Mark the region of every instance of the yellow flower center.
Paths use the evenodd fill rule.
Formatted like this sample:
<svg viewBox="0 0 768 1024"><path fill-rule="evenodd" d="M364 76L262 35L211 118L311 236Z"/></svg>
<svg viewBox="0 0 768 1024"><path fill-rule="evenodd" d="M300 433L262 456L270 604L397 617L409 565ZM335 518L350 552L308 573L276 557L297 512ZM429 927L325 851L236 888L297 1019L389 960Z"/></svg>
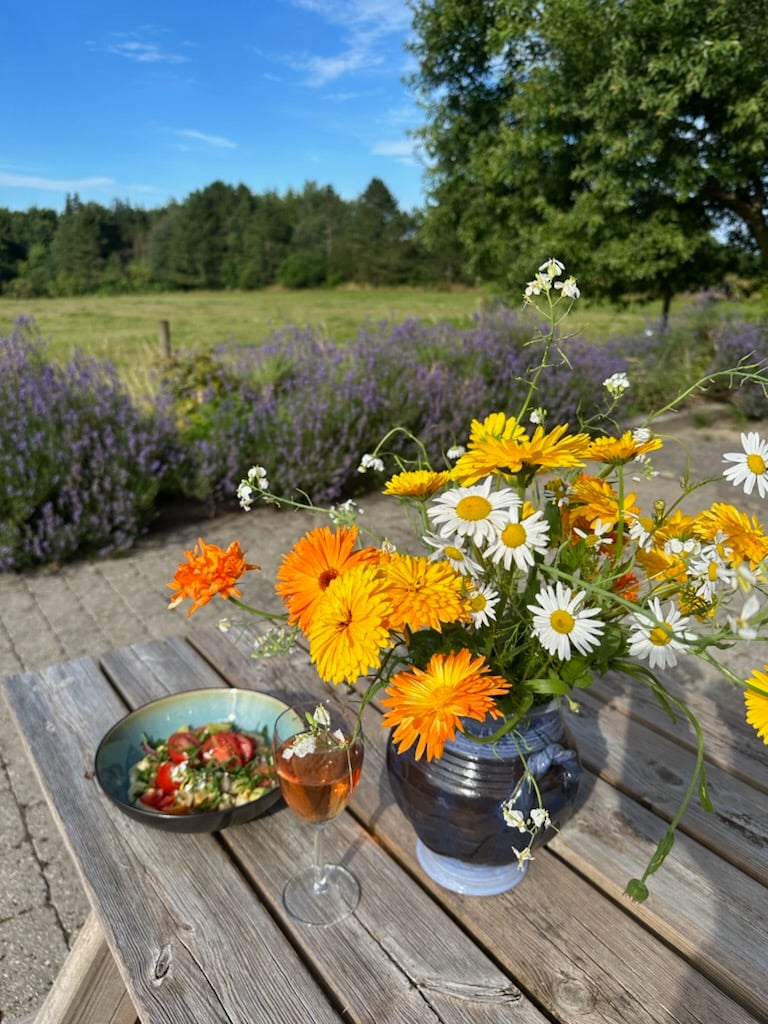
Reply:
<svg viewBox="0 0 768 1024"><path fill-rule="evenodd" d="M649 638L651 642L656 646L664 646L670 642L671 638L671 629L668 623L667 622L655 627L650 631Z"/></svg>
<svg viewBox="0 0 768 1024"><path fill-rule="evenodd" d="M502 541L508 547L515 548L524 544L527 537L524 527L518 523L509 523L504 529L502 533Z"/></svg>
<svg viewBox="0 0 768 1024"><path fill-rule="evenodd" d="M466 521L479 521L486 519L492 510L492 506L488 499L480 495L471 495L461 499L456 506L456 511L459 517Z"/></svg>
<svg viewBox="0 0 768 1024"><path fill-rule="evenodd" d="M764 474L766 470L766 464L763 458L758 453L750 453L747 457L746 463L750 471L757 476L760 476Z"/></svg>
<svg viewBox="0 0 768 1024"><path fill-rule="evenodd" d="M473 611L478 612L483 611L487 605L487 599L485 595L481 593L477 593L470 599L470 605Z"/></svg>
<svg viewBox="0 0 768 1024"><path fill-rule="evenodd" d="M444 548L444 552L447 558L456 561L460 562L464 560L464 554L460 549L454 546L448 545Z"/></svg>
<svg viewBox="0 0 768 1024"><path fill-rule="evenodd" d="M550 626L557 632L563 634L569 634L573 629L576 621L570 613L562 609L558 609L553 612L550 617Z"/></svg>
<svg viewBox="0 0 768 1024"><path fill-rule="evenodd" d="M719 566L717 562L713 561L709 563L707 573L709 582L716 582L719 577Z"/></svg>

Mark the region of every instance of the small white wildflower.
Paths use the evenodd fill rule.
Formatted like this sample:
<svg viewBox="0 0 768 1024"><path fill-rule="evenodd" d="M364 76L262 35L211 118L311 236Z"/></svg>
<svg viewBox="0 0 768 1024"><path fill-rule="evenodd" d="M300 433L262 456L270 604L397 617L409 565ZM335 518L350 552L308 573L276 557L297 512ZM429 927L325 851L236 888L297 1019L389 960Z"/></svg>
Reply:
<svg viewBox="0 0 768 1024"><path fill-rule="evenodd" d="M218 629L223 633L229 632L232 627L232 624L230 620L226 618L221 618L218 622Z"/></svg>
<svg viewBox="0 0 768 1024"><path fill-rule="evenodd" d="M446 456L449 460L454 461L461 457L466 452L466 448L461 445L455 445L448 449Z"/></svg>
<svg viewBox="0 0 768 1024"><path fill-rule="evenodd" d="M530 845L524 849L519 851L515 851L517 857L518 863L521 867L528 862L534 859L531 852Z"/></svg>
<svg viewBox="0 0 768 1024"><path fill-rule="evenodd" d="M381 458L374 456L369 453L365 453L362 457L357 471L360 473L364 473L370 470L381 472L383 472L385 467Z"/></svg>
<svg viewBox="0 0 768 1024"><path fill-rule="evenodd" d="M246 480L242 480L238 486L236 492L239 503L243 510L250 511L252 507L254 499L254 493L253 489Z"/></svg>
<svg viewBox="0 0 768 1024"><path fill-rule="evenodd" d="M509 803L505 802L502 807L502 813L506 824L510 827L516 828L519 832L524 833L528 831L528 827L524 816L520 811L511 807Z"/></svg>
<svg viewBox="0 0 768 1024"><path fill-rule="evenodd" d="M330 725L331 720L329 710L323 705L321 704L316 707L313 716L313 720L316 725L326 728Z"/></svg>
<svg viewBox="0 0 768 1024"><path fill-rule="evenodd" d="M357 505L354 500L349 499L339 505L330 507L328 511L329 517L334 525L339 526L350 525L354 525L359 517L364 514L364 509Z"/></svg>
<svg viewBox="0 0 768 1024"><path fill-rule="evenodd" d="M630 386L630 382L626 373L620 372L616 372L603 381L603 385L609 393L615 399L619 399ZM650 437L650 431L647 436Z"/></svg>
<svg viewBox="0 0 768 1024"><path fill-rule="evenodd" d="M529 418L531 422L537 425L543 424L545 420L547 411L544 407L537 407L531 411Z"/></svg>
<svg viewBox="0 0 768 1024"><path fill-rule="evenodd" d="M534 828L538 830L549 826L551 822L550 815L546 808L542 807L537 807L532 809L530 817Z"/></svg>
<svg viewBox="0 0 768 1024"><path fill-rule="evenodd" d="M555 258L550 258L539 266L538 270L540 274L544 274L552 279L561 275L565 269L563 263Z"/></svg>
<svg viewBox="0 0 768 1024"><path fill-rule="evenodd" d="M562 291L562 294L568 298L575 300L579 298L581 293L577 285L576 279L572 276L570 276L563 282L557 282L554 284L554 288Z"/></svg>

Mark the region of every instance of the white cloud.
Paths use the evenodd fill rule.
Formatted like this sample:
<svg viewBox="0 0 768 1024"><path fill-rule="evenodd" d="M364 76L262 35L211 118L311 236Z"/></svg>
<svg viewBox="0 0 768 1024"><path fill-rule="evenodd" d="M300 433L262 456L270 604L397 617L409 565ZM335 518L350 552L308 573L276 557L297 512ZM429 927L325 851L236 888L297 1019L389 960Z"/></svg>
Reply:
<svg viewBox="0 0 768 1024"><path fill-rule="evenodd" d="M408 140L383 140L373 144L372 151L375 155L394 158L398 162L408 165L416 165L418 162L416 158L414 144Z"/></svg>
<svg viewBox="0 0 768 1024"><path fill-rule="evenodd" d="M181 54L165 51L153 43L134 40L129 40L106 45L106 51L139 63L165 63L176 64L188 62L189 58Z"/></svg>
<svg viewBox="0 0 768 1024"><path fill-rule="evenodd" d="M344 47L337 55L328 57L307 55L289 58L291 65L298 70L308 71L308 85L321 86L346 74L368 68L381 66L384 62L378 44L382 37L393 33L404 34L411 25L411 13L402 0L290 0L294 5L317 15L331 24L344 27Z"/></svg>
<svg viewBox="0 0 768 1024"><path fill-rule="evenodd" d="M49 191L74 192L90 188L112 188L116 184L112 178L100 177L74 179L54 179L36 176L4 173L0 171L0 186L15 188L26 188Z"/></svg>
<svg viewBox="0 0 768 1024"><path fill-rule="evenodd" d="M174 134L202 142L215 147L233 149L237 148L237 143L220 136L211 135L192 129L183 129L181 130L175 130Z"/></svg>

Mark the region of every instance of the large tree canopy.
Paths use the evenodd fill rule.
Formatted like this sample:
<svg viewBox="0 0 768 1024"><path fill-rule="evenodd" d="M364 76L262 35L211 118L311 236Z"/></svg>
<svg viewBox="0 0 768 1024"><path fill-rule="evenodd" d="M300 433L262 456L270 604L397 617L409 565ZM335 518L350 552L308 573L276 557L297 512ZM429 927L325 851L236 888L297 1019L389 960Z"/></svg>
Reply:
<svg viewBox="0 0 768 1024"><path fill-rule="evenodd" d="M479 277L520 282L537 259L555 255L567 260L594 289L609 294L638 288L665 296L685 285L703 283L715 270L716 240L728 238L760 256L768 268L768 75L768 24L764 5L722 0L409 0L414 16L411 49L419 64L410 81L427 117L419 134L429 161L427 229L441 247L458 235L472 272Z"/></svg>

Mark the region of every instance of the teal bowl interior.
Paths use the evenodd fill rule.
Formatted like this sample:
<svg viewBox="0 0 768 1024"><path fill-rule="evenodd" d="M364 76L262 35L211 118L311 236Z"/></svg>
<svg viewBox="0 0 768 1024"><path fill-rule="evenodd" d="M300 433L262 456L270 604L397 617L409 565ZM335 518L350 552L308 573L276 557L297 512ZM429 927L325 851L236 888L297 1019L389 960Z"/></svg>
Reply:
<svg viewBox="0 0 768 1024"><path fill-rule="evenodd" d="M204 811L178 815L166 814L130 803L128 797L130 769L144 754L141 744L144 737L163 740L182 726L200 726L212 722L229 722L246 731L259 732L266 727L271 736L276 719L289 706L275 697L255 691L228 688L217 688L185 691L155 700L129 713L112 727L99 744L95 759L95 773L102 790L127 815L149 826L175 832L211 832L251 820L264 813L280 799L280 789L276 787L250 803L217 811Z"/></svg>

